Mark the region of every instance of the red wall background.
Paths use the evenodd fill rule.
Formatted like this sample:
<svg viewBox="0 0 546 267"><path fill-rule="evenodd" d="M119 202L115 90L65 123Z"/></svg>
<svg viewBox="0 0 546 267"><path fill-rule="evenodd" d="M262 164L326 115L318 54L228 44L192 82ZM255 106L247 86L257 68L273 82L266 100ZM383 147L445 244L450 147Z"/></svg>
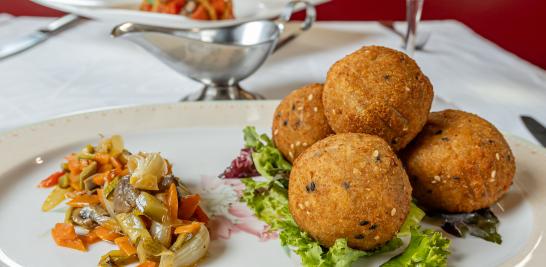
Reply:
<svg viewBox="0 0 546 267"><path fill-rule="evenodd" d="M444 19L455 19L461 21L486 38L534 64L546 69L546 17L546 0L424 0L423 20ZM334 0L318 7L319 20L405 20L405 0ZM27 0L0 0L0 12L6 12L15 15L46 16L59 16L63 13L34 4Z"/></svg>

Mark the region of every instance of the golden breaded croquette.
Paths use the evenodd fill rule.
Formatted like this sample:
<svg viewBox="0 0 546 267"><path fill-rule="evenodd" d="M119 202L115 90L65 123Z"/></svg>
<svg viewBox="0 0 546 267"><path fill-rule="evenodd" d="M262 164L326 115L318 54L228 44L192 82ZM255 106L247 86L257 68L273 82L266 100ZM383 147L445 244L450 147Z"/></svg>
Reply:
<svg viewBox="0 0 546 267"><path fill-rule="evenodd" d="M377 136L355 133L345 133L331 136L319 141L305 151L295 160L289 181L289 209L299 227L323 245L329 247L339 238L346 238L350 247L363 250L371 250L380 246L391 240L399 230L409 212L411 197L411 187L407 176L399 159L386 142Z"/></svg>
<svg viewBox="0 0 546 267"><path fill-rule="evenodd" d="M316 142L334 133L327 122L323 112L322 96L323 84L309 84L294 91L283 99L276 109L272 125L273 139L276 146L287 159L291 162L306 149Z"/></svg>
<svg viewBox="0 0 546 267"><path fill-rule="evenodd" d="M510 188L515 172L515 160L510 148L501 133L490 123L476 115L457 110L446 110L438 112L432 112L423 130L415 139L401 154L413 187L413 194L419 204L431 210L450 212L469 212L488 207L496 202Z"/></svg>
<svg viewBox="0 0 546 267"><path fill-rule="evenodd" d="M367 46L358 50L335 63L330 69L324 86L323 99L325 114L330 125L336 133L365 133L379 136L386 140L395 151L402 149L418 134L426 122L433 98L433 90L432 85L428 79L421 71L416 62L403 53L389 48L377 46Z"/></svg>

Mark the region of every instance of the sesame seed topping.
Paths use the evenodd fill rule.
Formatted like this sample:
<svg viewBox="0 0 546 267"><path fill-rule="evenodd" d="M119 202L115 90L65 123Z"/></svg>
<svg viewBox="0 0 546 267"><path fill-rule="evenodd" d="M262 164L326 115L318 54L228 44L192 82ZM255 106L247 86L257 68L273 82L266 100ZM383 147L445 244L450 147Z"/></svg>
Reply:
<svg viewBox="0 0 546 267"><path fill-rule="evenodd" d="M298 206L300 209L304 209L304 205L301 203L299 203Z"/></svg>
<svg viewBox="0 0 546 267"><path fill-rule="evenodd" d="M376 161L380 161L380 155L378 150L374 150L372 154L372 159L374 159Z"/></svg>
<svg viewBox="0 0 546 267"><path fill-rule="evenodd" d="M436 180L432 180L431 183L434 184L438 182Z"/></svg>
<svg viewBox="0 0 546 267"><path fill-rule="evenodd" d="M499 153L497 153L495 154L496 160L500 160L500 156Z"/></svg>
<svg viewBox="0 0 546 267"><path fill-rule="evenodd" d="M295 157L293 155L293 153L291 150L289 153L289 157L291 158Z"/></svg>
<svg viewBox="0 0 546 267"><path fill-rule="evenodd" d="M307 213L305 214L310 215L310 212L308 211L305 212Z"/></svg>
<svg viewBox="0 0 546 267"><path fill-rule="evenodd" d="M390 216L394 216L396 213L396 208L394 208L392 209L390 214L392 215Z"/></svg>
<svg viewBox="0 0 546 267"><path fill-rule="evenodd" d="M374 238L375 240L379 240L379 236L377 234Z"/></svg>
<svg viewBox="0 0 546 267"><path fill-rule="evenodd" d="M356 168L353 168L353 174L358 175L360 174L360 170Z"/></svg>
<svg viewBox="0 0 546 267"><path fill-rule="evenodd" d="M277 135L279 131L280 130L276 129L275 128L274 135Z"/></svg>
<svg viewBox="0 0 546 267"><path fill-rule="evenodd" d="M332 109L332 114L336 115L334 114L336 114L336 110L334 109Z"/></svg>
<svg viewBox="0 0 546 267"><path fill-rule="evenodd" d="M493 170L491 173L491 178L495 178L496 174L496 170Z"/></svg>
<svg viewBox="0 0 546 267"><path fill-rule="evenodd" d="M300 111L304 109L304 106L300 106L296 109L299 111Z"/></svg>
<svg viewBox="0 0 546 267"><path fill-rule="evenodd" d="M294 143L290 144L290 148L293 149L294 149L294 144L292 144Z"/></svg>
<svg viewBox="0 0 546 267"><path fill-rule="evenodd" d="M305 141L302 145L303 147L304 145L304 147L308 145Z"/></svg>
<svg viewBox="0 0 546 267"><path fill-rule="evenodd" d="M310 202L309 201L305 201L304 203L305 207L309 207L310 206Z"/></svg>
<svg viewBox="0 0 546 267"><path fill-rule="evenodd" d="M441 181L441 177L439 176L434 176L434 180L438 182Z"/></svg>
<svg viewBox="0 0 546 267"><path fill-rule="evenodd" d="M492 178L488 181L492 183L496 181L496 179Z"/></svg>
<svg viewBox="0 0 546 267"><path fill-rule="evenodd" d="M313 98L313 94L311 94L308 96L308 99L310 102Z"/></svg>
<svg viewBox="0 0 546 267"><path fill-rule="evenodd" d="M299 142L298 140L295 145L298 146L302 145L301 144L300 140Z"/></svg>
<svg viewBox="0 0 546 267"><path fill-rule="evenodd" d="M401 130L406 131L408 131L409 128L406 126Z"/></svg>
<svg viewBox="0 0 546 267"><path fill-rule="evenodd" d="M314 107L313 110L314 112L318 112L318 107Z"/></svg>
<svg viewBox="0 0 546 267"><path fill-rule="evenodd" d="M405 87L405 91L408 92L411 90L409 87Z"/></svg>

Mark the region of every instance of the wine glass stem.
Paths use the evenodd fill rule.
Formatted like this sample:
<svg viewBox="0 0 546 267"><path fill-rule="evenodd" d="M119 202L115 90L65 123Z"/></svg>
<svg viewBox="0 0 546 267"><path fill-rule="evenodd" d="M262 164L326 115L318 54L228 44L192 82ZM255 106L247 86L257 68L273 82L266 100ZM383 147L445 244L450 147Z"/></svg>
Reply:
<svg viewBox="0 0 546 267"><path fill-rule="evenodd" d="M405 38L405 46L406 52L409 56L413 56L416 47L417 27L420 20L424 0L406 0L406 12L407 30Z"/></svg>

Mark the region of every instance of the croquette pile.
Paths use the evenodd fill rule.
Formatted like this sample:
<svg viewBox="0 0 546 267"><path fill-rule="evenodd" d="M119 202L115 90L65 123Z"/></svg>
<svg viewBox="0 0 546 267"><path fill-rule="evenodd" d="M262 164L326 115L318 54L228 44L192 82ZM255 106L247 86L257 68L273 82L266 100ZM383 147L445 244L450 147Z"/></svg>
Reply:
<svg viewBox="0 0 546 267"><path fill-rule="evenodd" d="M447 212L471 212L492 205L508 191L515 173L515 159L504 137L492 124L476 115L456 110L447 110L430 113L433 96L433 86L413 59L401 52L381 46L366 46L352 53L332 65L323 84L311 84L295 90L281 101L274 114L272 129L273 141L285 158L293 163L289 185L289 209L299 227L324 246L329 247L339 238L346 238L350 247L362 250L373 250L391 240L399 230L406 218L413 196L418 205L430 211Z"/></svg>

